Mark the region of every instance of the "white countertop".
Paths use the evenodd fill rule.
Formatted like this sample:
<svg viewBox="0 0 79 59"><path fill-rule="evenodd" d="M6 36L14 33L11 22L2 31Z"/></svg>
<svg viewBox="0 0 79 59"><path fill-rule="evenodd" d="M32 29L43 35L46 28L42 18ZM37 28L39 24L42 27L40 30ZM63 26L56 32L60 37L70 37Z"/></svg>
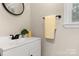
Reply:
<svg viewBox="0 0 79 59"><path fill-rule="evenodd" d="M0 49L4 50L5 51L12 48L25 44L36 40L41 38L34 37L30 37L30 38L27 37L25 38L16 39L14 40L4 38L6 39L1 38L3 39L0 38Z"/></svg>

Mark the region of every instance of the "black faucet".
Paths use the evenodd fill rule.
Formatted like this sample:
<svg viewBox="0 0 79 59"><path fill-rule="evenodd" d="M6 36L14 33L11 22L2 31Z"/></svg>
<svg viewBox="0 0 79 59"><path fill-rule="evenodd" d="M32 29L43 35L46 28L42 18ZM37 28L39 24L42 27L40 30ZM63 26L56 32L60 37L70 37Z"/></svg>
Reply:
<svg viewBox="0 0 79 59"><path fill-rule="evenodd" d="M9 35L13 37L11 37L12 40L17 39L18 39L20 34L16 34L15 36L13 35Z"/></svg>

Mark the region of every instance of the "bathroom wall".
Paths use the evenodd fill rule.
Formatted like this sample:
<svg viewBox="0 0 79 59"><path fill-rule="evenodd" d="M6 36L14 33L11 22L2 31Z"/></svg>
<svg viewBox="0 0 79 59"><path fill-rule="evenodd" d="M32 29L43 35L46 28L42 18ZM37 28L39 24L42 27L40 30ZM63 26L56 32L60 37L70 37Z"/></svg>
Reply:
<svg viewBox="0 0 79 59"><path fill-rule="evenodd" d="M38 3L36 4L31 4L31 22L32 28L33 36L41 37L42 39L42 55L46 55L50 56L55 55L79 55L79 29L75 28L71 29L73 28L65 28L63 25L63 19L64 15L63 17L64 13L64 4L58 3L54 3L48 4L50 3L47 4L43 3L45 4L41 3L40 4ZM56 39L54 40L48 40L43 37L43 32L44 32L43 28L44 30L43 25L43 21L42 17L48 15L54 15L52 14L56 15L59 14L57 15L62 15L62 18L59 20L57 20L57 24Z"/></svg>
<svg viewBox="0 0 79 59"><path fill-rule="evenodd" d="M11 34L17 34L18 33L24 28L30 29L31 25L30 24L30 4L26 3L28 4L25 4L25 8L23 9L25 9L23 14L19 16L15 16L7 12L4 8L0 2L0 36L7 36Z"/></svg>

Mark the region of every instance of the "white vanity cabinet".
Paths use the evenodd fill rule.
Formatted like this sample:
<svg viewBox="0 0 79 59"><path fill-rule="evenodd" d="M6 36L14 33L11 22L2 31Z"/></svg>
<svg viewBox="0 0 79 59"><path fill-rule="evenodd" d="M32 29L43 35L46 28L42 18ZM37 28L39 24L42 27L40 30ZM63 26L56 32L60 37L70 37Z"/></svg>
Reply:
<svg viewBox="0 0 79 59"><path fill-rule="evenodd" d="M17 44L18 45L9 49L3 50L3 53L2 51L1 55L6 56L41 56L41 39L40 38L36 38L35 37L28 39L28 43L26 38L26 43L25 40L23 44L23 41L21 45L21 43Z"/></svg>
<svg viewBox="0 0 79 59"><path fill-rule="evenodd" d="M29 50L25 44L24 46L22 46L10 49L11 50L3 51L3 56L28 56L29 54Z"/></svg>

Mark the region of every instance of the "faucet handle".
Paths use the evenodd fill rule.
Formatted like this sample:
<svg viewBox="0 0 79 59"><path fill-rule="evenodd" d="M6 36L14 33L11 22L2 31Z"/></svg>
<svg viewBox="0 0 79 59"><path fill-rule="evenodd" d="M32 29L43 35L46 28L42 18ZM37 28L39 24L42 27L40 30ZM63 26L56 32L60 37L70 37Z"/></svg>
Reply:
<svg viewBox="0 0 79 59"><path fill-rule="evenodd" d="M16 34L15 37L15 39L18 39L20 35L21 34Z"/></svg>
<svg viewBox="0 0 79 59"><path fill-rule="evenodd" d="M14 35L10 34L12 35L10 35L12 40L15 39Z"/></svg>

